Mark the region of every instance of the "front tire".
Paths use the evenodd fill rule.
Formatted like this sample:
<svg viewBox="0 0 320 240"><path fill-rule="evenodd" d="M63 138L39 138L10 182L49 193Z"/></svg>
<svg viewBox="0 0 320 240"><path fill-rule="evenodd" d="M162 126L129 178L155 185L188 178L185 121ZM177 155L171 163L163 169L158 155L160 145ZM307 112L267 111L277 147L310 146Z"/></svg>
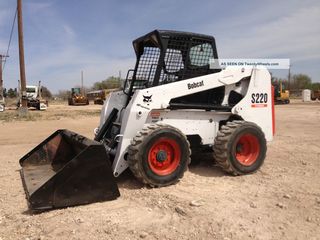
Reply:
<svg viewBox="0 0 320 240"><path fill-rule="evenodd" d="M169 125L157 124L152 124L145 127L136 135L132 141L128 153L128 161L130 169L138 180L153 187L160 187L170 185L176 183L182 178L184 173L187 169L187 167L191 160L190 157L191 154L190 145L185 135L179 130Z"/></svg>
<svg viewBox="0 0 320 240"><path fill-rule="evenodd" d="M263 164L266 154L267 149L265 136L260 127L254 123L242 121L232 121L221 127L221 128L217 135L213 148L215 160L222 169L230 174L237 175L249 174L257 171Z"/></svg>

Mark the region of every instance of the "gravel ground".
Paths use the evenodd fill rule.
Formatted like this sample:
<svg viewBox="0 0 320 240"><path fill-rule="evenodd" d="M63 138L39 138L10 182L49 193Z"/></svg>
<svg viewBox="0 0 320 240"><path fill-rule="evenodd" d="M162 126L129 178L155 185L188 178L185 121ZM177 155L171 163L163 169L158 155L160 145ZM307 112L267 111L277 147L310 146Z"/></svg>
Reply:
<svg viewBox="0 0 320 240"><path fill-rule="evenodd" d="M36 121L0 121L0 240L13 239L142 239L319 239L320 231L320 102L306 103L295 101L291 104L276 106L276 123L277 131L274 141L268 144L267 158L262 168L255 174L238 177L228 176L213 164L211 157L203 156L200 164L192 165L178 184L169 187L154 189L147 188L136 181L130 172L126 172L117 179L121 195L119 200L50 211L39 214L34 214L28 210L20 177L18 160L38 143L58 128L67 128L92 138L92 131L97 125L100 117L96 114L81 114L77 115L77 111L94 111L102 106L77 107L49 106L50 112L71 112L72 117L61 115L57 118L40 118Z"/></svg>

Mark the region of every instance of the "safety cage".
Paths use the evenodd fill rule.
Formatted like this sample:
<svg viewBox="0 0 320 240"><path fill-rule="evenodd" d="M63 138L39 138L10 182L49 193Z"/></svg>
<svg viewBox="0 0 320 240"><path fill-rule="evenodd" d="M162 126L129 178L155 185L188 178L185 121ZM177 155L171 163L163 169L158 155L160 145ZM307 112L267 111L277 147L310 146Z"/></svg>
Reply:
<svg viewBox="0 0 320 240"><path fill-rule="evenodd" d="M205 75L219 71L218 69L210 69L210 59L218 59L214 37L200 34L184 32L159 30L155 30L133 41L133 45L137 58L136 65L134 70L128 70L134 73L133 74L130 84L129 94L130 96L135 89L147 88L199 76ZM130 74L128 72L127 78Z"/></svg>

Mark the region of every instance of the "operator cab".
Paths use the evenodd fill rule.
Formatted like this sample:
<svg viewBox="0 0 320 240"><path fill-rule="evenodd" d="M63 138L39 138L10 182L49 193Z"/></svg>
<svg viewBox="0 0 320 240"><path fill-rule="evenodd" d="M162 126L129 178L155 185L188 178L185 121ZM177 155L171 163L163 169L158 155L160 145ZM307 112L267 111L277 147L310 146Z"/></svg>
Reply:
<svg viewBox="0 0 320 240"><path fill-rule="evenodd" d="M38 96L38 87L36 86L26 86L26 94L27 98L32 99L36 99Z"/></svg>
<svg viewBox="0 0 320 240"><path fill-rule="evenodd" d="M206 35L186 32L162 30L155 30L133 41L133 45L137 58L134 70L129 70L127 76L124 88L125 93L129 96L128 102L136 89L142 89L161 85L187 79L210 74L221 71L221 69L210 69L210 59L218 59L218 56L214 37ZM178 98L172 100L172 103L187 104L221 104L224 94L224 87L222 87Z"/></svg>
<svg viewBox="0 0 320 240"><path fill-rule="evenodd" d="M72 96L76 96L81 94L81 92L80 88L71 88L71 94Z"/></svg>

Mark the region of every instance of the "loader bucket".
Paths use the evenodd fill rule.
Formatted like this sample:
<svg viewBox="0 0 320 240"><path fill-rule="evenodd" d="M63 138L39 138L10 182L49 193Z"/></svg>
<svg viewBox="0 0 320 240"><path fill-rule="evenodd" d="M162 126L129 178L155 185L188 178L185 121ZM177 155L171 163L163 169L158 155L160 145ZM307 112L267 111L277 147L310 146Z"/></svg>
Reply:
<svg viewBox="0 0 320 240"><path fill-rule="evenodd" d="M50 136L27 154L19 160L22 168L20 171L22 180L29 206L32 210L43 210L85 204L89 203L116 199L120 194L112 172L109 156L106 152L105 148L102 144L70 131L66 130L58 130Z"/></svg>

